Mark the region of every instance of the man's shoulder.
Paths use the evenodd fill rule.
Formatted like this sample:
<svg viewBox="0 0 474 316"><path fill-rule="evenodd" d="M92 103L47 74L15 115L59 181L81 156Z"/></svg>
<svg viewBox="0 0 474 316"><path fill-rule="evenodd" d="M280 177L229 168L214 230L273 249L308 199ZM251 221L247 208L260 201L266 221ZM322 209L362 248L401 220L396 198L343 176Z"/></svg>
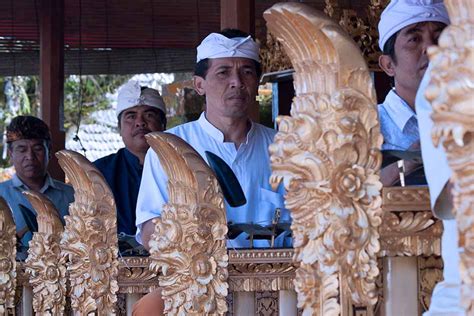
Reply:
<svg viewBox="0 0 474 316"><path fill-rule="evenodd" d="M265 139L271 142L272 142L274 138L277 133L277 130L270 128L259 123L257 123L253 122L253 129L254 127L256 137Z"/></svg>
<svg viewBox="0 0 474 316"><path fill-rule="evenodd" d="M13 180L11 179L9 180L5 180L7 181L0 182L0 195L3 191L4 192L13 186Z"/></svg>
<svg viewBox="0 0 474 316"><path fill-rule="evenodd" d="M117 159L118 156L122 154L123 148L121 148L116 152L98 159L93 162L94 165L100 169L101 167L105 167L109 166L112 161L116 159Z"/></svg>
<svg viewBox="0 0 474 316"><path fill-rule="evenodd" d="M72 186L61 181L54 179L52 179L53 182L55 187L60 189L61 190L74 193L74 190Z"/></svg>
<svg viewBox="0 0 474 316"><path fill-rule="evenodd" d="M182 138L185 140L187 140L189 133L192 133L196 131L196 129L200 128L200 125L199 125L197 120L189 122L188 122L174 127L168 130L166 130L166 134L167 133L173 134Z"/></svg>

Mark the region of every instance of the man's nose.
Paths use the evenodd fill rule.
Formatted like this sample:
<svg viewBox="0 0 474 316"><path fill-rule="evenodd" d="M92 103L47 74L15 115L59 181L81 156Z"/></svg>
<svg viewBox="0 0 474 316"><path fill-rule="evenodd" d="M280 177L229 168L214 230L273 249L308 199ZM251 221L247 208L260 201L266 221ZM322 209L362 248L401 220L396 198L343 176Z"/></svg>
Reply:
<svg viewBox="0 0 474 316"><path fill-rule="evenodd" d="M28 148L25 153L25 158L29 159L31 160L36 158L36 157L33 150L30 148Z"/></svg>
<svg viewBox="0 0 474 316"><path fill-rule="evenodd" d="M135 121L135 125L138 127L142 127L146 125L146 121L144 119L141 115L138 115Z"/></svg>
<svg viewBox="0 0 474 316"><path fill-rule="evenodd" d="M428 47L435 45L437 45L437 40L434 35L429 34L429 35L424 38L424 42L423 53L426 54L427 52Z"/></svg>
<svg viewBox="0 0 474 316"><path fill-rule="evenodd" d="M239 73L234 73L231 77L231 86L234 88L242 88L244 87L242 78L241 77Z"/></svg>

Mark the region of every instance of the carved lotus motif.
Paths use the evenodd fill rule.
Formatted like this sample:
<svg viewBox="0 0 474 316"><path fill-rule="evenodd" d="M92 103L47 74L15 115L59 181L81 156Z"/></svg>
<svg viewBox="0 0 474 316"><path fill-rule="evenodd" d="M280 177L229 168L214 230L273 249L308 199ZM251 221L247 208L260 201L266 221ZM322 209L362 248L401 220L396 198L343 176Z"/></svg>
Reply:
<svg viewBox="0 0 474 316"><path fill-rule="evenodd" d="M355 44L341 28L326 16L304 5L295 3L282 3L275 5L264 13L268 28L281 41L295 69L294 78L296 96L293 101L290 117L278 116L279 131L269 149L271 156L272 174L271 183L275 188L282 180L287 190L285 205L290 209L293 221L292 226L296 260L301 262L302 266L297 274L297 288L300 307L304 308L304 314L339 315L341 295L350 297L356 305L373 305L377 301L375 281L378 274L377 256L380 246L377 228L381 222L381 184L377 173L381 163L380 149L382 142L378 124L375 93L367 67ZM319 279L317 294L310 288L317 275Z"/></svg>
<svg viewBox="0 0 474 316"><path fill-rule="evenodd" d="M168 186L169 200L163 209L160 217L154 220L155 230L150 241L151 269L162 270L159 280L163 290L162 294L165 301L165 314L174 315L199 314L223 314L227 311L226 298L228 291L227 276L228 257L225 246L225 238L227 231L227 225L222 195L216 179L203 159L186 143L174 135L159 133L154 133L147 136L149 144L158 155L167 159L160 159L169 178Z"/></svg>
<svg viewBox="0 0 474 316"><path fill-rule="evenodd" d="M77 153L65 150L57 153L60 164L75 190L75 202L68 207L70 215L65 217L66 227L61 242L63 256L69 260L67 268L69 272L71 281L71 306L84 314L99 312L108 315L115 314L116 293L118 289L117 279L118 275L116 215L116 209L112 193L101 173L84 157Z"/></svg>

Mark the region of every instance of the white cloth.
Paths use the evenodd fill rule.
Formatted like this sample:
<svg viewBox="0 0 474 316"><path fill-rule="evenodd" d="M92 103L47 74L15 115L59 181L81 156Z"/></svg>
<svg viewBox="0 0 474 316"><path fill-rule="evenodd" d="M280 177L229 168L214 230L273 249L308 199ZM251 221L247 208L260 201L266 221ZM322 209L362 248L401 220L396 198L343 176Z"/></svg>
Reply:
<svg viewBox="0 0 474 316"><path fill-rule="evenodd" d="M125 110L136 106L145 105L157 108L166 114L166 107L164 102L158 91L154 89L150 88L146 88L142 90L140 85L137 81L131 80L119 88L117 103L116 113L117 117L118 115Z"/></svg>
<svg viewBox="0 0 474 316"><path fill-rule="evenodd" d="M220 157L231 167L240 183L247 200L246 204L240 207L230 207L226 202L227 220L234 223L243 223L270 224L274 216L275 209L280 207L282 212L280 222L290 222L289 210L284 209L283 187L277 192L272 191L269 182L271 171L268 151L268 147L273 141L276 131L253 122L246 141L237 150L233 142L224 142L224 135L206 119L204 112L198 120L174 128L167 131L184 139L206 160L204 151L209 151ZM137 234L137 241L141 242L141 225L148 220L160 216L163 204L168 201L167 188L167 177L155 152L151 148L146 155L140 189L138 197L136 214ZM250 247L250 242L246 238L245 234L241 234L238 238L230 241L229 247ZM268 240L254 240L254 247L269 247ZM284 236L279 236L275 242L275 247L283 247Z"/></svg>
<svg viewBox="0 0 474 316"><path fill-rule="evenodd" d="M431 202L433 212L437 215L443 215L445 219L447 214L452 214L450 203L439 203L444 197L439 195L450 178L451 172L446 157L446 155L441 145L437 148L433 145L431 134L433 123L431 118L432 108L431 104L427 101L424 95L426 88L430 80L431 66L430 64L419 87L415 102L418 118L420 130L420 139L425 173L430 192ZM455 220L443 220L442 251L442 256L444 264L443 273L444 280L438 283L433 291L430 308L423 316L435 316L440 315L461 316L465 315L464 309L460 305L460 284L459 261L458 232Z"/></svg>
<svg viewBox="0 0 474 316"><path fill-rule="evenodd" d="M449 24L449 17L442 0L392 0L382 13L380 21L378 25L379 35L379 46L382 51L386 42L390 39L390 37L407 26L415 23L432 21L435 22L441 22L445 24Z"/></svg>
<svg viewBox="0 0 474 316"><path fill-rule="evenodd" d="M242 57L252 59L259 62L259 46L250 36L246 37L227 38L226 36L216 33L211 33L205 38L197 48L197 62L207 58L211 59L229 57Z"/></svg>
<svg viewBox="0 0 474 316"><path fill-rule="evenodd" d="M436 208L436 203L443 189L450 178L452 173L447 160L446 154L441 144L437 148L433 144L431 134L433 126L433 122L431 116L433 110L431 105L426 99L424 95L426 88L430 80L431 66L430 64L419 87L415 103L417 113L420 132L420 140L425 174L429 187L432 211L438 216L444 218L452 218L452 216L448 216Z"/></svg>
<svg viewBox="0 0 474 316"><path fill-rule="evenodd" d="M443 270L443 281L439 282L435 287L432 294L429 310L422 315L425 316L465 316L465 310L461 307L460 300L461 293L460 288L461 282L459 269L460 267L460 260L458 242L458 232L456 222L455 220L443 220L443 225L444 229L442 237L442 257L444 265Z"/></svg>
<svg viewBox="0 0 474 316"><path fill-rule="evenodd" d="M417 116L411 107L400 97L396 93L393 88L387 95L383 103L378 106L380 124L381 128L381 132L384 138L384 142L382 146L382 150L408 150L410 146L419 140L419 134Z"/></svg>

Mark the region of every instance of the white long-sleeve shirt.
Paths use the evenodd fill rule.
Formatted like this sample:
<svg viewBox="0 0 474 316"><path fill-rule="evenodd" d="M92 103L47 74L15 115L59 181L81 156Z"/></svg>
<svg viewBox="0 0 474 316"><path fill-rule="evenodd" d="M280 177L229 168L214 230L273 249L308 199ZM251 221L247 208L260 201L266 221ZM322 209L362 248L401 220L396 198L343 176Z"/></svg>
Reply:
<svg viewBox="0 0 474 316"><path fill-rule="evenodd" d="M278 192L273 192L268 181L271 175L268 147L273 141L276 131L256 123L252 123L245 142L237 149L233 142L224 142L224 134L209 122L203 112L198 120L178 126L166 132L179 136L187 142L206 160L205 151L210 151L224 160L232 169L241 185L247 201L245 205L238 207L230 207L226 202L227 220L233 223L253 223L263 225L271 224L276 208L280 208L282 212L279 222L290 222L290 216L288 210L284 209L283 189ZM163 205L168 201L167 186L168 179L155 152L151 148L147 153L145 160L140 189L138 197L136 214L137 240L141 243L141 227L143 223L153 218L160 216ZM249 247L250 243L245 234L242 234L237 238L229 242L229 247ZM269 247L268 240L254 240L254 247ZM283 245L283 236L279 236L275 242L276 247Z"/></svg>

